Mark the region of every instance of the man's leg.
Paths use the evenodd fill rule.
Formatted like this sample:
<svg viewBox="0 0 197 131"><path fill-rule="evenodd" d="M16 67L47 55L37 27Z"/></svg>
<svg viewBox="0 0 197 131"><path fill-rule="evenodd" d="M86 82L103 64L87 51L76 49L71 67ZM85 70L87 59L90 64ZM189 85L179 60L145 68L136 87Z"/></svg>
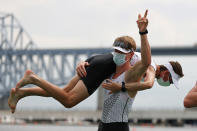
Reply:
<svg viewBox="0 0 197 131"><path fill-rule="evenodd" d="M35 87L31 88L24 88L18 89L16 92L16 88L12 88L10 92L10 94L8 100L8 104L12 112L13 113L14 113L16 106L19 100L25 97L30 96L38 96L49 97L50 95L49 93L39 87Z"/></svg>
<svg viewBox="0 0 197 131"><path fill-rule="evenodd" d="M89 96L88 92L85 86L81 80L81 82L77 82L79 81L79 77L77 76L73 77L73 78L63 89L56 86L40 78L38 79L42 81L40 81L36 84L35 82L36 82L38 78L34 73L30 71L26 71L25 76L24 74L23 80L22 78L18 84L17 82L17 91L14 87L11 91L10 96L8 100L8 103L13 112L14 112L17 102L22 98L27 96L31 96L35 95L47 97L52 97L59 101L61 103L66 107L71 107L75 105L75 104L72 103L78 103L83 100ZM40 87L29 88L19 88L26 85L27 84L34 84L36 85ZM47 90L48 88L52 88L53 89L48 92ZM57 95L61 94L61 97L57 96ZM43 87L44 85L44 88L44 89L40 88L41 87ZM76 89L80 90L81 91L76 91ZM47 87L47 89L46 90L45 88L46 85ZM75 89L72 91L73 87ZM76 98L81 98L79 99ZM35 79L36 77L36 81ZM54 89L54 93L53 91Z"/></svg>
<svg viewBox="0 0 197 131"><path fill-rule="evenodd" d="M28 96L40 96L47 97L51 97L51 93L50 95L48 92L41 88L37 86L38 87L26 88L21 88L17 90L17 92L13 89L12 89L16 94L20 95L21 98ZM77 75L75 76L74 76L64 88L61 88L66 92L68 92L72 90L80 79Z"/></svg>

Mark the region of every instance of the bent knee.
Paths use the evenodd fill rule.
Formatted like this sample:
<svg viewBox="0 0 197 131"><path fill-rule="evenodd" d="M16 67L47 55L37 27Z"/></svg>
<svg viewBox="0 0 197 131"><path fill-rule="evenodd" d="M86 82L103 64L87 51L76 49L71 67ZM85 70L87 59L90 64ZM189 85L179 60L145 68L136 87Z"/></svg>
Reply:
<svg viewBox="0 0 197 131"><path fill-rule="evenodd" d="M64 107L67 108L71 108L75 106L72 104L65 104Z"/></svg>
<svg viewBox="0 0 197 131"><path fill-rule="evenodd" d="M63 104L65 108L71 108L75 106L76 105L72 99L73 98L69 98L63 103L65 104Z"/></svg>

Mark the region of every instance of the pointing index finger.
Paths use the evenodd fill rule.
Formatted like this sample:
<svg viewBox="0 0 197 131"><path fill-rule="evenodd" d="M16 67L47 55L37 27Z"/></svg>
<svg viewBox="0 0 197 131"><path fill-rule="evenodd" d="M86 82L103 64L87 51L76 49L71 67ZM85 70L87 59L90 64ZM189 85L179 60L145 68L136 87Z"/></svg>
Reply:
<svg viewBox="0 0 197 131"><path fill-rule="evenodd" d="M146 10L144 16L144 18L146 18L148 13L148 10Z"/></svg>

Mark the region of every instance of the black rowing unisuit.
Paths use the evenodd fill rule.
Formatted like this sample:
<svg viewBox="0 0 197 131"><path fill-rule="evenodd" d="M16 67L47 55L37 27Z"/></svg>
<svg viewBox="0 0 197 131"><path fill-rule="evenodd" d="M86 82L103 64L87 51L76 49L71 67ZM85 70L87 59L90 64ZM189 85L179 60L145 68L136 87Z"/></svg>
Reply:
<svg viewBox="0 0 197 131"><path fill-rule="evenodd" d="M93 56L87 59L86 62L88 62L90 65L86 67L87 76L80 79L85 83L83 84L85 84L89 94L90 95L97 89L104 80L108 78L114 73L116 69L116 65L113 60L113 56L110 52L110 54L105 54Z"/></svg>

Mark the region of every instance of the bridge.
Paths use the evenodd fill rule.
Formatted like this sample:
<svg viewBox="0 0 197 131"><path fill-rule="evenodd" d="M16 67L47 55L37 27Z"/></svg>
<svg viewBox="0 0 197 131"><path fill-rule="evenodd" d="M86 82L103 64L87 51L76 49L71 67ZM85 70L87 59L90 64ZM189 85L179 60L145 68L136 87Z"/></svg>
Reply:
<svg viewBox="0 0 197 131"><path fill-rule="evenodd" d="M34 42L30 36L17 19L13 14L0 13L0 109L8 109L7 100L10 89L14 87L19 79L24 76L24 72L28 69L30 69L40 76L49 81L57 85L63 85L67 83L75 73L75 69L78 62L87 58L93 55L98 54L107 53L113 50L109 48L97 48L75 49L39 49ZM152 48L152 54L155 55L197 55L197 48L190 47L176 48L170 48L164 47L166 48ZM99 95L103 95L100 92Z"/></svg>

